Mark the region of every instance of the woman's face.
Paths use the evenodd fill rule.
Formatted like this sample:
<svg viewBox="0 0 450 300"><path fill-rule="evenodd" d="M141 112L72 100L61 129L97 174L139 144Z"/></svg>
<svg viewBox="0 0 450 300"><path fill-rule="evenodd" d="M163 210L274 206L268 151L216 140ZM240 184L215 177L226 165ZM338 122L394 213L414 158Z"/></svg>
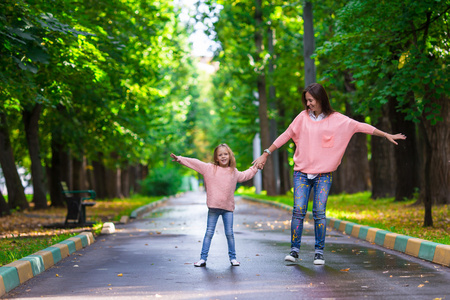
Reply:
<svg viewBox="0 0 450 300"><path fill-rule="evenodd" d="M224 167L228 167L229 165L229 161L230 159L228 151L225 147L219 147L217 150L217 157L219 164L219 166Z"/></svg>
<svg viewBox="0 0 450 300"><path fill-rule="evenodd" d="M321 104L308 92L306 92L305 97L307 104L307 106L315 115L316 116L320 115L322 112Z"/></svg>

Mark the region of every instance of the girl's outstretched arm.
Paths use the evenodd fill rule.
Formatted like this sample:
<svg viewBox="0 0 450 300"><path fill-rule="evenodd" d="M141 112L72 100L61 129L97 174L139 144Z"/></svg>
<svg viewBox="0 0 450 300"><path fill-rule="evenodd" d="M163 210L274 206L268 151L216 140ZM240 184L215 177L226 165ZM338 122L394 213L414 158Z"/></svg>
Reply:
<svg viewBox="0 0 450 300"><path fill-rule="evenodd" d="M398 140L398 139L402 140L406 139L406 137L405 135L400 133L393 135L394 134L389 134L380 130L376 129L375 129L373 133L373 135L379 136L381 137L385 137L387 140L396 145L398 145L398 143L394 140Z"/></svg>

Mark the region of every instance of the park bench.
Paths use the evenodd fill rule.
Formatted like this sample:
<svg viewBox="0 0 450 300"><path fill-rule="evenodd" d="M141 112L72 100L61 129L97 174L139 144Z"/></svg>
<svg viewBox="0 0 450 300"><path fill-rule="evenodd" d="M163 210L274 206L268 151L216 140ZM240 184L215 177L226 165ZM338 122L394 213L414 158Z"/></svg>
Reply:
<svg viewBox="0 0 450 300"><path fill-rule="evenodd" d="M67 213L65 221L65 225L72 224L86 225L86 206L93 206L97 203L94 201L88 201L96 199L96 194L94 190L68 190L66 182L61 182L62 193L63 193L67 206Z"/></svg>

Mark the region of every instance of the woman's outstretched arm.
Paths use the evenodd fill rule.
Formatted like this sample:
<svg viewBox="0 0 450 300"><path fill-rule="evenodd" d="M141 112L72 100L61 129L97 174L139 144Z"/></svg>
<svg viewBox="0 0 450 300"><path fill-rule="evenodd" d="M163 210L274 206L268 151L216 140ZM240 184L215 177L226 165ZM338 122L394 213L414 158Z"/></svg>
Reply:
<svg viewBox="0 0 450 300"><path fill-rule="evenodd" d="M398 145L399 144L395 141L398 140L402 140L406 139L406 137L405 135L400 133L396 134L390 134L382 131L378 129L375 129L373 133L373 135L374 135L386 138L387 140L396 145Z"/></svg>

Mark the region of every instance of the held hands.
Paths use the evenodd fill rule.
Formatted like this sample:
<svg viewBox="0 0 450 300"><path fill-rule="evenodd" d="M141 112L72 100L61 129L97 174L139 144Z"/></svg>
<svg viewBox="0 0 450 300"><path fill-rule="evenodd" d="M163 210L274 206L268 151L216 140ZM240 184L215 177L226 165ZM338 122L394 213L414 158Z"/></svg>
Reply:
<svg viewBox="0 0 450 300"><path fill-rule="evenodd" d="M398 143L394 140L405 140L406 138L407 137L403 134L399 133L394 135L385 133L385 138L392 143L396 145L398 145Z"/></svg>
<svg viewBox="0 0 450 300"><path fill-rule="evenodd" d="M263 155L265 154L262 155L251 163L257 167L257 168L262 170L263 169L265 164L267 160L267 155Z"/></svg>
<svg viewBox="0 0 450 300"><path fill-rule="evenodd" d="M171 153L170 156L174 159L171 161L179 162L179 160L177 156L175 154Z"/></svg>

